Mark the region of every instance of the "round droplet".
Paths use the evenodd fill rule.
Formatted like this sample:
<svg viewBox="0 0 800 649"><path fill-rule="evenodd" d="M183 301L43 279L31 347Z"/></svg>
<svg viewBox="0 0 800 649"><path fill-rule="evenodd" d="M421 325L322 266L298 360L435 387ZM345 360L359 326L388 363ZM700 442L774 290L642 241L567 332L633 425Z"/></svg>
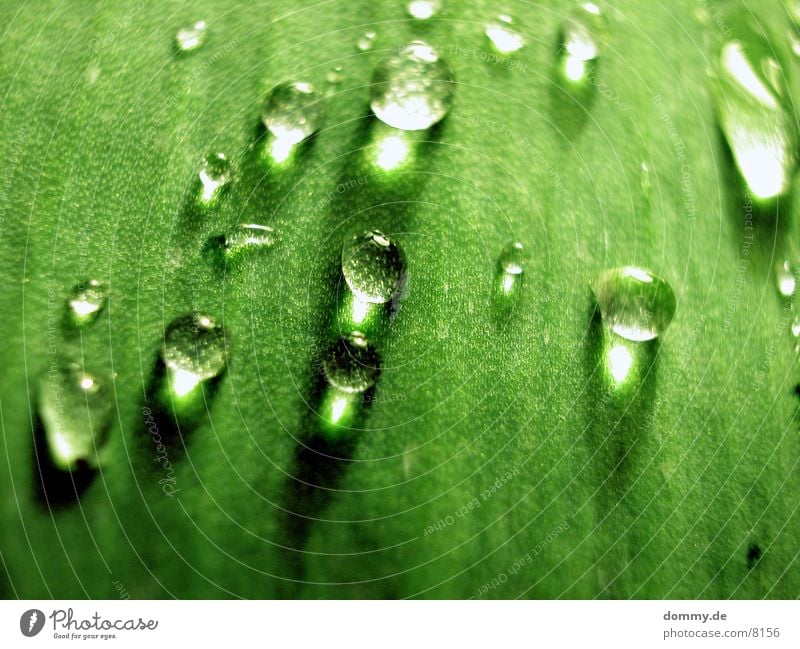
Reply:
<svg viewBox="0 0 800 649"><path fill-rule="evenodd" d="M398 246L379 231L368 231L349 240L342 248L342 273L353 294L361 301L379 304L389 302L401 287L405 270L405 262L402 252Z"/></svg>
<svg viewBox="0 0 800 649"><path fill-rule="evenodd" d="M419 20L427 20L439 13L441 6L441 0L412 0L406 4L406 8L408 15Z"/></svg>
<svg viewBox="0 0 800 649"><path fill-rule="evenodd" d="M796 338L800 338L800 314L794 316L794 318L790 326L791 331L792 335Z"/></svg>
<svg viewBox="0 0 800 649"><path fill-rule="evenodd" d="M42 424L49 456L54 466L67 472L82 468L96 468L100 462L98 455L107 441L113 420L114 402L111 376L101 373L91 373L76 364L66 362L51 366L42 376L39 382L38 411Z"/></svg>
<svg viewBox="0 0 800 649"><path fill-rule="evenodd" d="M609 31L607 21L605 16L597 5L592 3L584 3L575 9L566 19L563 28L563 48L569 56L581 61L590 61L598 58L608 45L609 37Z"/></svg>
<svg viewBox="0 0 800 649"><path fill-rule="evenodd" d="M262 121L271 134L279 141L294 145L309 137L320 128L324 115L324 104L322 98L311 83L300 81L279 83L270 92L262 112Z"/></svg>
<svg viewBox="0 0 800 649"><path fill-rule="evenodd" d="M226 255L235 255L246 250L271 247L277 240L276 234L273 228L269 226L257 224L238 224L223 236L223 245Z"/></svg>
<svg viewBox="0 0 800 649"><path fill-rule="evenodd" d="M597 279L592 286L604 324L615 333L630 341L647 341L664 334L673 318L676 307L676 299L673 290L665 280L642 268L629 266L604 271Z"/></svg>
<svg viewBox="0 0 800 649"><path fill-rule="evenodd" d="M775 274L776 288L781 296L788 299L792 299L796 291L797 285L798 274L800 270L791 260L786 260L777 264L775 270Z"/></svg>
<svg viewBox="0 0 800 649"><path fill-rule="evenodd" d="M93 323L106 305L108 298L108 288L106 284L96 279L89 279L78 284L73 289L68 300L68 308L72 322L76 325L83 326Z"/></svg>
<svg viewBox="0 0 800 649"><path fill-rule="evenodd" d="M167 369L172 373L172 377L178 391L184 393L201 382L222 375L227 365L227 355L224 330L211 316L197 313L178 318L171 323L166 332L162 354L162 359Z"/></svg>
<svg viewBox="0 0 800 649"><path fill-rule="evenodd" d="M198 175L202 186L202 198L205 202L209 202L217 196L224 186L230 182L233 176L231 163L227 158L224 153L219 152L206 155L202 162Z"/></svg>
<svg viewBox="0 0 800 649"><path fill-rule="evenodd" d="M334 85L341 83L344 79L344 74L342 65L337 65L332 68L326 75L326 80L329 84Z"/></svg>
<svg viewBox="0 0 800 649"><path fill-rule="evenodd" d="M504 55L512 54L522 49L526 45L526 40L523 34L513 28L514 22L512 17L506 14L500 14L496 20L486 25L485 29L485 33L488 38L497 52Z"/></svg>
<svg viewBox="0 0 800 649"><path fill-rule="evenodd" d="M437 54L433 47L421 41L415 41L405 46L397 53L390 55L378 64L373 75L370 96L370 108L379 119L390 126L404 130L422 130L430 127L446 116L452 104L455 87L453 73L446 61Z"/></svg>
<svg viewBox="0 0 800 649"><path fill-rule="evenodd" d="M363 393L375 384L380 372L380 358L377 352L361 332L352 332L343 337L332 346L324 360L322 365L325 376L330 384L343 392L352 393Z"/></svg>
<svg viewBox="0 0 800 649"><path fill-rule="evenodd" d="M201 47L205 42L207 38L207 26L205 21L198 21L192 25L178 30L175 37L175 44L177 49L182 52L187 52L195 50Z"/></svg>
<svg viewBox="0 0 800 649"><path fill-rule="evenodd" d="M356 43L356 46L359 51L367 51L373 48L375 39L377 35L375 31L371 30L367 30L363 35L359 37Z"/></svg>
<svg viewBox="0 0 800 649"><path fill-rule="evenodd" d="M503 252L500 257L500 265L503 272L513 275L521 275L524 271L527 260L523 244L518 241L509 245Z"/></svg>
<svg viewBox="0 0 800 649"><path fill-rule="evenodd" d="M749 38L727 41L722 45L716 65L712 88L718 122L733 155L734 161L747 188L758 199L769 199L786 193L790 186L797 160L797 132L793 114L785 102L788 92L785 87L785 77L777 60L773 57L770 45L759 36L752 34Z"/></svg>

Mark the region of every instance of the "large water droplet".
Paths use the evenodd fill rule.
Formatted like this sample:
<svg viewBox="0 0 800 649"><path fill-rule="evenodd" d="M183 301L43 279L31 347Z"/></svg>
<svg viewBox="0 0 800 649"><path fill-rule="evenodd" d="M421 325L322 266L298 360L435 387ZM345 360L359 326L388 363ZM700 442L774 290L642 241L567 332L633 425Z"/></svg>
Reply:
<svg viewBox="0 0 800 649"><path fill-rule="evenodd" d="M514 242L506 247L501 253L498 262L498 271L496 279L496 304L499 310L499 314L504 318L509 316L522 285L523 276L527 262L527 254L522 243Z"/></svg>
<svg viewBox="0 0 800 649"><path fill-rule="evenodd" d="M788 190L796 163L796 132L793 117L785 103L787 94L780 65L773 57L768 44L757 36L745 40L727 41L722 45L715 69L716 78L712 88L718 120L743 181L756 198L767 199L783 194Z"/></svg>
<svg viewBox="0 0 800 649"><path fill-rule="evenodd" d="M361 301L380 304L389 302L401 287L405 271L404 257L399 247L385 235L378 231L368 231L349 240L342 248L342 273L352 292Z"/></svg>
<svg viewBox="0 0 800 649"><path fill-rule="evenodd" d="M412 0L406 4L406 8L408 15L419 20L426 20L436 15L441 9L441 0Z"/></svg>
<svg viewBox="0 0 800 649"><path fill-rule="evenodd" d="M93 323L97 318L107 303L108 297L108 288L106 284L96 279L90 279L80 283L73 288L68 300L68 308L71 321L78 326L84 326Z"/></svg>
<svg viewBox="0 0 800 649"><path fill-rule="evenodd" d="M380 373L381 360L377 352L367 339L365 335L359 332L351 332L338 340L329 350L322 364L323 370L328 382L337 389L347 393L363 393L375 384Z"/></svg>
<svg viewBox="0 0 800 649"><path fill-rule="evenodd" d="M504 14L500 14L496 20L486 25L485 29L485 33L488 38L497 52L504 55L508 55L516 52L520 50L525 46L526 42L524 35L513 28L514 21L511 16Z"/></svg>
<svg viewBox="0 0 800 649"><path fill-rule="evenodd" d="M213 201L219 195L222 190L232 179L233 175L231 162L227 159L224 153L219 152L206 155L202 162L198 175L200 180L202 190L201 195L202 201L207 203Z"/></svg>
<svg viewBox="0 0 800 649"><path fill-rule="evenodd" d="M577 82L585 80L591 72L591 64L598 59L607 46L610 38L608 25L605 15L595 3L584 3L571 12L565 20L562 33L561 71L568 81Z"/></svg>
<svg viewBox="0 0 800 649"><path fill-rule="evenodd" d="M356 46L359 51L367 51L373 48L375 39L377 34L372 30L367 30L363 35L358 38L356 42Z"/></svg>
<svg viewBox="0 0 800 649"><path fill-rule="evenodd" d="M39 381L38 410L44 431L48 452L54 466L65 471L72 471L83 468L95 468L101 463L98 454L106 443L113 420L114 402L110 376L88 372L76 364L65 363L52 366Z"/></svg>
<svg viewBox="0 0 800 649"><path fill-rule="evenodd" d="M170 387L176 396L182 397L188 394L203 382L220 376L227 367L227 355L224 330L211 316L196 313L178 318L171 323L165 334L165 339L161 354L162 360L169 374Z"/></svg>
<svg viewBox="0 0 800 649"><path fill-rule="evenodd" d="M322 97L316 90L312 84L304 81L278 83L270 92L262 112L262 121L271 134L279 141L294 145L309 137L319 129L324 117L325 109Z"/></svg>
<svg viewBox="0 0 800 649"><path fill-rule="evenodd" d="M500 265L503 272L513 275L520 275L524 272L527 261L527 256L525 252L523 244L518 241L509 245L503 252L500 257Z"/></svg>
<svg viewBox="0 0 800 649"><path fill-rule="evenodd" d="M606 270L596 279L592 287L598 304L604 325L617 334L630 341L647 341L664 334L673 318L676 307L676 299L673 290L665 280L642 268L629 266Z"/></svg>
<svg viewBox="0 0 800 649"><path fill-rule="evenodd" d="M201 47L205 42L207 38L207 26L205 21L199 21L190 26L179 29L175 36L175 45L178 51L183 52L187 52L195 50Z"/></svg>
<svg viewBox="0 0 800 649"><path fill-rule="evenodd" d="M378 64L373 75L370 96L370 106L375 115L386 124L404 130L423 130L440 121L449 111L452 104L455 87L453 73L446 61L437 54L433 47L421 41L415 41L405 46L397 53L390 55Z"/></svg>

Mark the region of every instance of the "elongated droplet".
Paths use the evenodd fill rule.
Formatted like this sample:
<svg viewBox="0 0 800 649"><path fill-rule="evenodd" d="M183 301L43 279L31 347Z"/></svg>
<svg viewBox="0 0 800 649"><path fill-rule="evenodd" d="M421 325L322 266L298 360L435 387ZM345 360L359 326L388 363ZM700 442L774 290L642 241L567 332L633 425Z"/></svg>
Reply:
<svg viewBox="0 0 800 649"><path fill-rule="evenodd" d="M269 226L257 224L239 224L226 233L223 238L223 246L226 255L231 256L237 255L247 250L252 250L270 247L274 245L277 239L276 234L273 228Z"/></svg>
<svg viewBox="0 0 800 649"><path fill-rule="evenodd" d="M324 102L322 96L311 83L300 81L282 83L274 87L270 92L262 112L262 120L265 126L278 141L293 145L297 144L317 131L321 126L325 111Z"/></svg>
<svg viewBox="0 0 800 649"><path fill-rule="evenodd" d="M508 55L519 51L525 46L526 40L523 34L513 28L514 22L511 16L504 14L497 16L497 20L486 25L485 29L485 33L488 38L497 52L503 55Z"/></svg>
<svg viewBox="0 0 800 649"><path fill-rule="evenodd" d="M441 6L441 0L412 0L406 4L406 10L409 16L418 20L427 20L439 13Z"/></svg>
<svg viewBox="0 0 800 649"><path fill-rule="evenodd" d="M626 266L605 271L597 278L592 286L604 325L617 334L628 340L635 341L645 341L653 339L664 334L672 320L676 309L676 299L673 290L665 280L642 268L631 266Z"/></svg>
<svg viewBox="0 0 800 649"><path fill-rule="evenodd" d="M609 29L605 15L595 3L584 3L571 12L565 20L562 31L561 68L562 75L570 82L581 82L588 78L592 71L594 63L607 47L609 40Z"/></svg>
<svg viewBox="0 0 800 649"><path fill-rule="evenodd" d="M515 305L523 283L523 277L527 261L527 254L521 242L510 243L502 252L498 260L498 268L495 280L495 293L494 298L497 314L502 320L506 320L511 314Z"/></svg>
<svg viewBox="0 0 800 649"><path fill-rule="evenodd" d="M768 44L755 36L744 40L727 41L722 45L714 71L716 79L711 83L718 122L732 153L734 161L747 188L757 199L769 199L783 194L788 190L796 164L797 137L793 116L786 104L788 92L783 81L784 75Z"/></svg>
<svg viewBox="0 0 800 649"><path fill-rule="evenodd" d="M54 466L63 471L72 471L83 468L96 468L100 463L100 453L106 443L113 420L114 403L111 377L101 373L90 373L72 362L52 366L41 378L39 383L38 412L43 426L48 453Z"/></svg>
<svg viewBox="0 0 800 649"><path fill-rule="evenodd" d="M390 126L404 130L424 130L443 119L451 108L455 87L453 74L447 62L437 54L433 47L421 41L415 41L403 47L398 53L389 56L379 63L374 72L370 92L370 105L373 112L379 119Z"/></svg>
<svg viewBox="0 0 800 649"><path fill-rule="evenodd" d="M373 48L375 39L377 34L372 30L367 30L363 35L359 37L356 43L357 49L362 52L370 50Z"/></svg>
<svg viewBox="0 0 800 649"><path fill-rule="evenodd" d="M229 184L233 176L231 163L227 158L224 153L218 152L206 155L202 162L198 175L201 183L201 200L205 203L209 203L215 200L219 195L225 186Z"/></svg>
<svg viewBox="0 0 800 649"><path fill-rule="evenodd" d="M777 264L775 268L775 275L776 287L780 295L785 298L790 300L794 297L797 287L798 275L800 272L800 268L790 260L786 260Z"/></svg>
<svg viewBox="0 0 800 649"><path fill-rule="evenodd" d="M362 393L374 386L380 373L381 363L380 357L365 335L356 331L348 334L339 339L329 350L322 365L325 376L330 385L346 393Z"/></svg>
<svg viewBox="0 0 800 649"><path fill-rule="evenodd" d="M196 313L178 318L171 323L165 334L165 339L161 354L163 363L167 370L170 387L174 396L183 397L187 395L204 382L220 376L227 368L227 355L224 330L211 316Z"/></svg>
<svg viewBox="0 0 800 649"><path fill-rule="evenodd" d="M200 48L205 42L207 38L207 26L205 21L199 21L188 27L185 27L177 31L175 38L175 45L178 51L183 52L193 51Z"/></svg>
<svg viewBox="0 0 800 649"><path fill-rule="evenodd" d="M88 279L75 286L68 300L68 308L71 321L75 326L86 326L94 322L107 304L108 296L108 288L106 284L96 279Z"/></svg>
<svg viewBox="0 0 800 649"><path fill-rule="evenodd" d="M389 302L401 288L405 271L405 261L401 249L385 235L375 229L354 237L344 244L342 251L342 273L353 294L361 301L380 304Z"/></svg>

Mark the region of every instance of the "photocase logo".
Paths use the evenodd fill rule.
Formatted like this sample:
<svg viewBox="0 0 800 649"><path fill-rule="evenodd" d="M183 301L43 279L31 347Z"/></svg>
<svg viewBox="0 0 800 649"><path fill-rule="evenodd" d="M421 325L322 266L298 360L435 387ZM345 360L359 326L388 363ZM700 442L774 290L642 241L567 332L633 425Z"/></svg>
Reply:
<svg viewBox="0 0 800 649"><path fill-rule="evenodd" d="M20 619L20 629L23 635L27 637L32 637L38 634L43 628L45 621L44 613L40 610L36 609L31 609L24 612Z"/></svg>

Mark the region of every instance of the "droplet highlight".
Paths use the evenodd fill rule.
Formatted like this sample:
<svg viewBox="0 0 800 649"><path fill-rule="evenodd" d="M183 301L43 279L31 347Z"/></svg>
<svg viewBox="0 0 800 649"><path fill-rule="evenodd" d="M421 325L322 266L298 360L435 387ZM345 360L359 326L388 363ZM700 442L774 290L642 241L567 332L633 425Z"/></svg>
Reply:
<svg viewBox="0 0 800 649"><path fill-rule="evenodd" d="M201 185L201 201L205 203L213 202L220 195L222 191L231 181L233 176L232 165L223 152L217 152L206 155L202 161L198 175Z"/></svg>
<svg viewBox="0 0 800 649"><path fill-rule="evenodd" d="M676 308L676 300L675 295L669 283L646 269L632 266L627 266L603 271L592 285L604 326L623 338L635 342L651 340L663 335L669 326L674 316Z"/></svg>
<svg viewBox="0 0 800 649"><path fill-rule="evenodd" d="M441 0L412 0L406 4L406 8L407 14L411 17L418 20L427 20L437 15L441 9Z"/></svg>
<svg viewBox="0 0 800 649"><path fill-rule="evenodd" d="M414 41L396 53L388 56L377 65L373 75L370 93L370 105L373 112L383 123L402 130L423 130L429 128L444 118L451 108L455 89L454 77L451 68L432 46L421 41Z"/></svg>
<svg viewBox="0 0 800 649"><path fill-rule="evenodd" d="M571 12L565 20L562 30L562 43L560 61L562 74L568 82L581 82L587 79L592 73L593 65L607 47L610 39L610 32L605 14L601 10L595 3L584 3Z"/></svg>
<svg viewBox="0 0 800 649"><path fill-rule="evenodd" d="M375 385L380 373L381 363L380 356L364 334L354 331L340 338L329 350L322 364L324 374L329 384L341 391L350 394L363 393Z"/></svg>
<svg viewBox="0 0 800 649"><path fill-rule="evenodd" d="M389 302L401 289L405 272L405 261L401 249L387 236L376 230L372 230L352 238L343 246L341 258L342 272L346 282L355 297L364 302L380 304Z"/></svg>
<svg viewBox="0 0 800 649"><path fill-rule="evenodd" d="M796 264L789 260L785 260L776 264L775 271L775 280L776 288L780 296L788 300L793 299L798 286L798 278L800 275L800 269Z"/></svg>
<svg viewBox="0 0 800 649"><path fill-rule="evenodd" d="M368 51L372 49L374 45L377 34L372 30L368 30L361 36L357 39L356 44L357 49L362 52Z"/></svg>

